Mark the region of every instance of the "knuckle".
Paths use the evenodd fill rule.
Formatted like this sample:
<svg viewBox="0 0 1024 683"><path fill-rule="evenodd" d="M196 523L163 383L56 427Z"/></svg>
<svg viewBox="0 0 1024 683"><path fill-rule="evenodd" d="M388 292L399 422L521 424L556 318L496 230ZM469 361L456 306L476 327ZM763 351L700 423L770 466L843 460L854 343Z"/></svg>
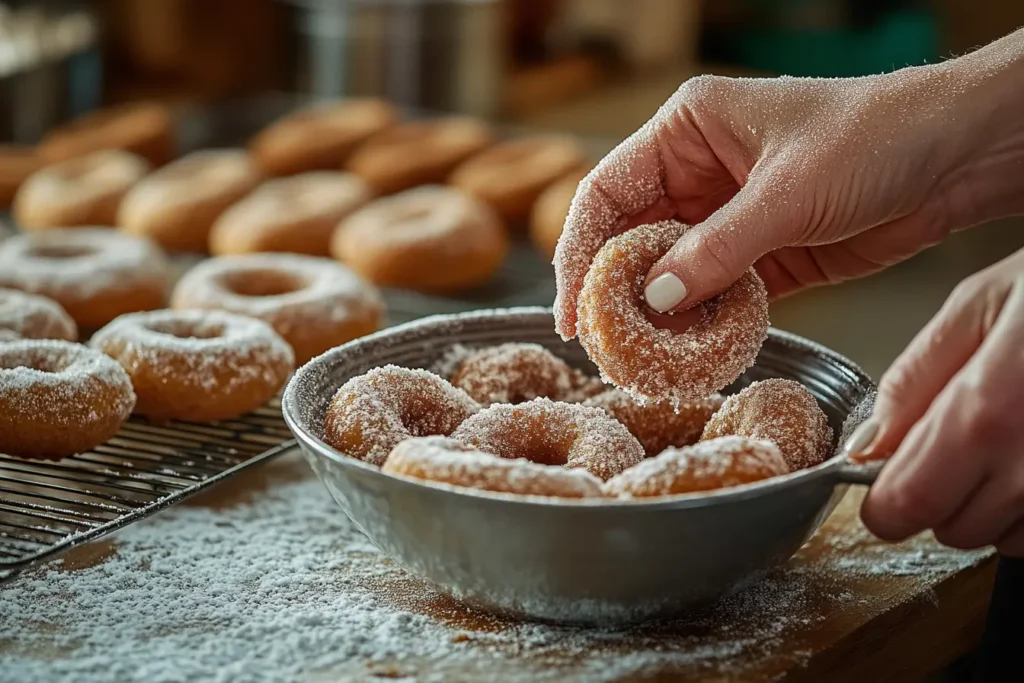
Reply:
<svg viewBox="0 0 1024 683"><path fill-rule="evenodd" d="M937 541L943 545L954 549L969 550L974 549L988 545L988 540L984 538L977 532L951 525L935 529L934 535Z"/></svg>
<svg viewBox="0 0 1024 683"><path fill-rule="evenodd" d="M879 384L877 400L894 405L899 403L903 397L909 394L915 384L916 368L917 364L915 358L899 358L884 374Z"/></svg>
<svg viewBox="0 0 1024 683"><path fill-rule="evenodd" d="M924 529L933 526L939 513L938 506L930 492L918 486L908 484L891 491L888 497L887 513L902 527L912 528L916 530Z"/></svg>
<svg viewBox="0 0 1024 683"><path fill-rule="evenodd" d="M719 76L711 75L699 75L688 79L682 83L670 100L671 104L676 107L686 108L696 115L705 110L718 100L724 87L725 79Z"/></svg>
<svg viewBox="0 0 1024 683"><path fill-rule="evenodd" d="M999 441L1014 428L1016 421L1014 417L1015 411L999 409L990 398L985 400L969 402L963 407L962 420L963 439L966 443L981 444L991 443Z"/></svg>
<svg viewBox="0 0 1024 683"><path fill-rule="evenodd" d="M713 230L702 236L698 257L698 262L703 270L717 272L722 277L730 277L738 261L738 254L735 242L729 238L719 230Z"/></svg>

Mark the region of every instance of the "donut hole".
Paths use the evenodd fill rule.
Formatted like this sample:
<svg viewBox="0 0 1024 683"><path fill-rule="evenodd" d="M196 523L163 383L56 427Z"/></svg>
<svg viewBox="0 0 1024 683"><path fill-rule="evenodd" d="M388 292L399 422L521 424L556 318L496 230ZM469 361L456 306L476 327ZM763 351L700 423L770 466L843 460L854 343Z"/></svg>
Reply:
<svg viewBox="0 0 1024 683"><path fill-rule="evenodd" d="M263 270L261 271L239 271L226 274L220 278L220 284L228 291L239 296L254 297L280 296L296 292L305 289L308 285L308 280L294 273L275 270Z"/></svg>
<svg viewBox="0 0 1024 683"><path fill-rule="evenodd" d="M96 249L92 247L84 245L37 245L31 247L26 255L30 258L46 260L67 260L87 257L96 254Z"/></svg>
<svg viewBox="0 0 1024 683"><path fill-rule="evenodd" d="M150 331L180 339L214 339L224 336L225 330L223 324L195 321L169 321L152 322L145 327Z"/></svg>
<svg viewBox="0 0 1024 683"><path fill-rule="evenodd" d="M45 374L57 374L68 368L69 360L65 357L49 353L21 353L6 357L0 356L0 369L11 370L22 368L28 368Z"/></svg>

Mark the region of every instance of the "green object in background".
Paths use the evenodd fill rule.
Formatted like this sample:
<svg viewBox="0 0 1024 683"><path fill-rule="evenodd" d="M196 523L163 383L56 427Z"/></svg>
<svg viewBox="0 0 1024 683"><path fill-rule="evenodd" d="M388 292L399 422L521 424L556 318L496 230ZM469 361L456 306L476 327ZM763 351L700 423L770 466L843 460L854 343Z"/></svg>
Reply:
<svg viewBox="0 0 1024 683"><path fill-rule="evenodd" d="M934 19L927 12L908 10L889 15L869 29L826 29L780 28L746 29L730 33L729 46L736 60L747 66L758 70L796 76L858 76L892 71L907 66L938 61L938 37Z"/></svg>

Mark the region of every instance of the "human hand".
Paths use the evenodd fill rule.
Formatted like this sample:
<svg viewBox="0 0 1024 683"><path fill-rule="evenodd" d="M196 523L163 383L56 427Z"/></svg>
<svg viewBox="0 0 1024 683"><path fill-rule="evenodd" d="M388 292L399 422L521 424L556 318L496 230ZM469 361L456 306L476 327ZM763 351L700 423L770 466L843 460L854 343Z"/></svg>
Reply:
<svg viewBox="0 0 1024 683"><path fill-rule="evenodd" d="M951 231L1024 208L1021 167L1024 156L1024 128L1017 108L1024 96L1020 84L1024 60L1024 31L969 56L932 66L906 69L892 74L855 79L734 79L702 77L687 81L648 123L605 158L579 186L556 251L556 327L565 339L576 335L576 304L584 277L596 252L609 238L639 224L673 217L696 226L651 270L646 282L647 303L660 312L683 310L722 291L754 263L774 298L817 284L836 282L880 270L942 240Z"/></svg>

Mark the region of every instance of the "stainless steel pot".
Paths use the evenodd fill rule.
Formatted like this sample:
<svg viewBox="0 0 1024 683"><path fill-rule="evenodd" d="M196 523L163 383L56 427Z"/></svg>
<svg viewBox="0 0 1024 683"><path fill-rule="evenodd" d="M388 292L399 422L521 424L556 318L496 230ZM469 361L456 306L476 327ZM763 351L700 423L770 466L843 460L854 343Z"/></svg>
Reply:
<svg viewBox="0 0 1024 683"><path fill-rule="evenodd" d="M593 370L578 343L563 343L555 333L549 308L518 308L427 318L348 343L314 359L296 373L283 396L283 414L310 465L344 511L378 548L412 573L428 580L455 598L479 608L525 618L578 623L622 623L678 615L749 585L766 571L785 562L811 536L838 503L850 483L869 483L877 471L850 465L838 455L819 466L781 478L703 495L684 495L649 501L571 501L525 498L429 484L389 476L326 445L320 438L325 411L336 389L349 378L386 363L410 367L431 367L451 345L483 346L512 341L540 343L578 367ZM802 338L772 329L757 362L736 386L771 376L799 380L815 394L838 435L856 406L874 394L871 380L848 359Z"/></svg>

